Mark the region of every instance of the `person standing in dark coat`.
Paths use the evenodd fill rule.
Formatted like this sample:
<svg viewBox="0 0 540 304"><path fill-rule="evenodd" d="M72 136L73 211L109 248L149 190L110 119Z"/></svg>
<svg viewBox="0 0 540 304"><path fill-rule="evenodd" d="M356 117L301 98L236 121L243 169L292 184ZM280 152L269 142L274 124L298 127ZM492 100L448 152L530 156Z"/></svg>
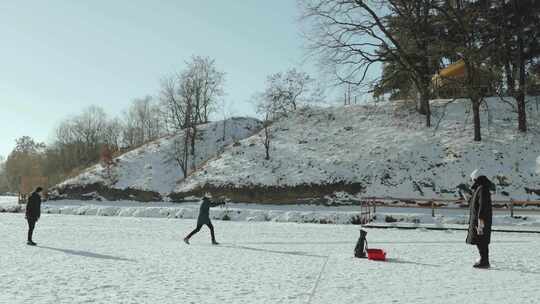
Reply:
<svg viewBox="0 0 540 304"><path fill-rule="evenodd" d="M470 175L473 182L472 190L474 191L472 196L469 201L470 209L469 228L466 243L476 245L480 255L480 260L472 267L479 268L490 268L489 255L489 246L491 237L492 215L492 205L490 189L494 189L494 185L485 175L481 175L477 169Z"/></svg>
<svg viewBox="0 0 540 304"><path fill-rule="evenodd" d="M41 193L43 189L41 187L37 187L33 193L32 193L28 199L26 207L26 212L25 216L27 220L29 228L28 233L27 244L33 246L37 245L32 239L34 229L36 223L39 219L41 214Z"/></svg>
<svg viewBox="0 0 540 304"><path fill-rule="evenodd" d="M208 196L204 196L202 201L198 217L197 226L195 229L184 238L184 243L188 244L191 237L195 234L199 232L203 225L207 225L210 230L211 236L212 244L216 245L220 244L216 240L213 226L210 220L209 213L209 208L214 207L225 204L225 202L211 202Z"/></svg>

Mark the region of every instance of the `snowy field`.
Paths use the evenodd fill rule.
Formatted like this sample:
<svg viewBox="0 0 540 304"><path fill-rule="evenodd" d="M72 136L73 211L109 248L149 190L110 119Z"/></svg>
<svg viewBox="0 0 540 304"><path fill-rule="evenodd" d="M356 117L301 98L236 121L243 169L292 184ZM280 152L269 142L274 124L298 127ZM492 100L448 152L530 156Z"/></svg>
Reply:
<svg viewBox="0 0 540 304"><path fill-rule="evenodd" d="M538 257L540 239L537 234L494 233L491 246L492 270L475 270L471 266L477 257L475 248L464 244L465 232L415 230L368 230L368 238L370 246L387 249L389 262L375 262L351 257L358 234L358 226L305 224L265 222L214 222L220 246L211 246L206 228L193 238L190 247L181 242L182 237L194 227L194 220L57 215L45 214L37 225L35 236L38 247L25 246L26 224L22 214L2 213L0 217L1 242L0 247L0 303L300 303L538 303L540 272Z"/></svg>

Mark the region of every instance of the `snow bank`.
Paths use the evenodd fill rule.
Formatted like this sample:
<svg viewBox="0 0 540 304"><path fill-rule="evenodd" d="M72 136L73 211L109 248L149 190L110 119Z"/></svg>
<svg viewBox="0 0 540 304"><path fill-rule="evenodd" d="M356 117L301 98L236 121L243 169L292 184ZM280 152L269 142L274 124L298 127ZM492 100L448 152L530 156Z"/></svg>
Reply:
<svg viewBox="0 0 540 304"><path fill-rule="evenodd" d="M209 210L211 219L233 221L254 221L259 222L263 221L284 222L307 223L352 224L358 216L358 212L305 212L295 211L273 210L239 209L231 208L217 208ZM139 217L150 218L165 218L188 219L196 219L199 211L198 207L130 207L88 205L84 206L44 206L41 213L50 214L85 215L102 216Z"/></svg>
<svg viewBox="0 0 540 304"><path fill-rule="evenodd" d="M229 203L224 207L210 208L210 218L217 220L257 222L281 222L304 223L337 224L361 224L360 206L336 206L290 205L268 205ZM149 204L126 201L110 202L65 200L57 202L44 202L42 208L42 214L54 214L77 215L130 217L153 218L189 219L196 219L199 212L199 203L191 203L179 204L163 202ZM377 211L374 215L373 222L399 225L403 224L426 225L436 225L442 227L450 225L468 225L468 209L441 209L436 211L436 216L432 217L430 208L377 207ZM513 218L509 216L509 211L496 210L493 221L495 226L511 226L540 227L540 214L536 211L526 211L516 207L515 212L519 217ZM20 212L24 211L24 205L11 204L11 208L0 208L0 212Z"/></svg>
<svg viewBox="0 0 540 304"><path fill-rule="evenodd" d="M21 212L22 208L22 206L18 204L18 198L14 196L0 196L0 213L3 212Z"/></svg>

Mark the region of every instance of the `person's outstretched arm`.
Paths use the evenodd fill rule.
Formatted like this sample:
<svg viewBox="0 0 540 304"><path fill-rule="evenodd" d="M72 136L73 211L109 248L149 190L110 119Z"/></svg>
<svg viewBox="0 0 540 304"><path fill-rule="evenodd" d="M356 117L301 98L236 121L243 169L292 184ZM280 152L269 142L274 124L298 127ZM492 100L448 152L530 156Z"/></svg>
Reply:
<svg viewBox="0 0 540 304"><path fill-rule="evenodd" d="M210 207L216 207L221 205L225 205L225 202L223 201L219 201L221 202L210 202Z"/></svg>

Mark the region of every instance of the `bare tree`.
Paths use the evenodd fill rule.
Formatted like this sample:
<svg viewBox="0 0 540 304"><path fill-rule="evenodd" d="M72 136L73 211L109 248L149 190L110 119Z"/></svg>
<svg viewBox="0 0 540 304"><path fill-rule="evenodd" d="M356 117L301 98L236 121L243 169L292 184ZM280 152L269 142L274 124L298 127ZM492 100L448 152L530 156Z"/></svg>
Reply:
<svg viewBox="0 0 540 304"><path fill-rule="evenodd" d="M268 160L270 159L270 152L269 154L272 136L270 128L271 122L270 120L269 122L269 113L266 113L265 116L263 123L264 132L263 143L265 150L265 159Z"/></svg>
<svg viewBox="0 0 540 304"><path fill-rule="evenodd" d="M124 145L131 147L137 146L160 137L165 134L165 126L159 104L153 100L152 96L146 96L146 97L133 100L128 110L123 115L123 136Z"/></svg>
<svg viewBox="0 0 540 304"><path fill-rule="evenodd" d="M185 70L171 77L164 79L162 83L161 98L167 117L168 128L176 132L183 131L184 135L183 146L177 145L177 152L175 158L186 176L189 167L194 168L195 164L196 150L196 142L198 135L198 125L204 123L208 122L210 113L215 110L216 103L223 94L224 73L218 70L214 60L204 57L192 57L191 61L187 62ZM191 166L188 165L191 156Z"/></svg>
<svg viewBox="0 0 540 304"><path fill-rule="evenodd" d="M5 165L5 160L3 156L0 156L0 193L8 192L9 190L9 186L6 174Z"/></svg>
<svg viewBox="0 0 540 304"><path fill-rule="evenodd" d="M99 160L101 151L103 145L109 145L111 149L118 149L121 141L122 127L120 123L117 119L109 120L103 109L93 106L84 110L81 114L66 120L62 121L56 129L54 135L54 142L47 152L48 165L50 174L55 174L59 172L63 174L67 174L74 169L88 166L95 163Z"/></svg>
<svg viewBox="0 0 540 304"><path fill-rule="evenodd" d="M258 112L263 113L268 113L271 120L285 115L297 109L299 105L318 101L322 98L323 92L316 84L315 80L306 73L293 68L283 72L278 72L267 77L266 86L264 91L255 95L255 102Z"/></svg>
<svg viewBox="0 0 540 304"><path fill-rule="evenodd" d="M216 106L219 98L223 96L224 92L223 87L225 73L217 69L214 58L195 56L188 65L188 69L193 77L195 98L195 107L194 111L197 115L196 119L197 123L207 123L209 120L209 115L216 110Z"/></svg>
<svg viewBox="0 0 540 304"><path fill-rule="evenodd" d="M260 135L265 151L265 160L270 160L270 151L271 143L273 136L271 126L274 120L279 118L281 114L281 108L272 102L278 99L273 99L263 93L259 93L254 95L253 100L258 114L262 115L263 119L263 131ZM279 101L275 103L280 104Z"/></svg>
<svg viewBox="0 0 540 304"><path fill-rule="evenodd" d="M426 115L426 126L431 127L431 114L429 102L431 95L431 76L438 70L438 61L429 56L437 40L433 11L431 7L433 0L374 0L370 1L352 0L299 0L303 11L303 20L309 25L308 36L311 50L321 58L322 65L332 70L338 83L365 87L369 92L378 80L369 77L372 70L387 62L392 62L399 65L401 71L405 71L411 81L415 86L420 95L419 112Z"/></svg>
<svg viewBox="0 0 540 304"><path fill-rule="evenodd" d="M103 135L102 144L106 145L113 152L119 151L122 144L122 136L124 128L121 122L118 118L114 118L116 119L109 120L106 125L103 131Z"/></svg>

